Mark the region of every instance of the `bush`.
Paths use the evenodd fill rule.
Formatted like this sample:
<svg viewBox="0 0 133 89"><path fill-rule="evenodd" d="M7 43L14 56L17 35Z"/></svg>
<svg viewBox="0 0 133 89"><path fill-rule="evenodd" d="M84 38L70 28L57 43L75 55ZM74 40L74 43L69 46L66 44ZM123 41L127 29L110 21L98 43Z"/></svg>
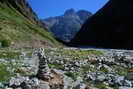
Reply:
<svg viewBox="0 0 133 89"><path fill-rule="evenodd" d="M101 82L102 83L96 83L95 86L96 87L99 89L107 89L107 85Z"/></svg>
<svg viewBox="0 0 133 89"><path fill-rule="evenodd" d="M4 47L10 47L11 43L11 41L9 40L1 40L0 43L1 41L1 46Z"/></svg>

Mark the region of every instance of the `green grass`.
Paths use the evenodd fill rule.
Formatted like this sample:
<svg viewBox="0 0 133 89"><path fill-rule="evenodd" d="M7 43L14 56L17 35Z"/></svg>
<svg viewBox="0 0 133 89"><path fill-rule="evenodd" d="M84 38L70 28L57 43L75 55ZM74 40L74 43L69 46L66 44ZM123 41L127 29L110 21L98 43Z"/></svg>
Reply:
<svg viewBox="0 0 133 89"><path fill-rule="evenodd" d="M41 27L31 22L22 15L15 9L11 6L10 7L3 3L0 3L0 40L5 40L7 39L12 41L13 42L17 44L21 44L25 43L26 45L30 46L31 41L38 40L43 41L50 45L57 46L60 44L52 37L52 35Z"/></svg>
<svg viewBox="0 0 133 89"><path fill-rule="evenodd" d="M0 82L6 82L13 76L15 75L11 74L8 70L7 72L7 65L1 64L0 65Z"/></svg>
<svg viewBox="0 0 133 89"><path fill-rule="evenodd" d="M128 72L128 69L120 66L115 65L111 66L113 67L117 74L119 74L121 76L126 76Z"/></svg>
<svg viewBox="0 0 133 89"><path fill-rule="evenodd" d="M5 59L14 59L18 58L21 53L19 52L10 51L6 51L2 50L1 52L0 50L0 58Z"/></svg>
<svg viewBox="0 0 133 89"><path fill-rule="evenodd" d="M96 82L95 87L97 87L99 89L107 89L107 85L101 82L97 83Z"/></svg>
<svg viewBox="0 0 133 89"><path fill-rule="evenodd" d="M54 68L63 70L64 68L62 65L58 64L49 64L48 65L50 68Z"/></svg>
<svg viewBox="0 0 133 89"><path fill-rule="evenodd" d="M67 72L64 74L68 76L69 77L70 77L75 81L76 81L78 76L79 76L79 73L77 72L71 73L73 72Z"/></svg>
<svg viewBox="0 0 133 89"><path fill-rule="evenodd" d="M20 75L22 75L22 76L30 75L30 71L27 72L27 71L23 70L19 64L16 64L19 63L20 61L15 61L15 65L14 62L12 62L9 60L9 61L7 61L5 59L6 63L2 63L0 64L0 82L3 82L4 83L4 82L8 82L11 77L16 76L17 73L19 73ZM9 62L10 61L10 62Z"/></svg>
<svg viewBox="0 0 133 89"><path fill-rule="evenodd" d="M72 58L72 59L87 59L89 55L96 55L96 56L99 56L104 54L102 51L97 51L97 50L79 50L79 49L77 50L76 49L63 49L63 48L58 48L58 49L56 49L56 52L53 54L58 56L58 55L65 56ZM52 51L51 49L45 49L47 55L49 52ZM55 51L53 50L53 51Z"/></svg>
<svg viewBox="0 0 133 89"><path fill-rule="evenodd" d="M2 48L3 47L9 47L11 45L11 41L7 39L3 39L5 40L0 40Z"/></svg>
<svg viewBox="0 0 133 89"><path fill-rule="evenodd" d="M103 67L101 67L100 70L101 72L108 73L109 72L107 68Z"/></svg>
<svg viewBox="0 0 133 89"><path fill-rule="evenodd" d="M84 73L85 72L96 72L96 67L94 65L94 68L90 67L89 63L88 65L80 67L82 68L82 72Z"/></svg>
<svg viewBox="0 0 133 89"><path fill-rule="evenodd" d="M114 89L119 89L119 85L115 84L116 85L109 86L112 87Z"/></svg>

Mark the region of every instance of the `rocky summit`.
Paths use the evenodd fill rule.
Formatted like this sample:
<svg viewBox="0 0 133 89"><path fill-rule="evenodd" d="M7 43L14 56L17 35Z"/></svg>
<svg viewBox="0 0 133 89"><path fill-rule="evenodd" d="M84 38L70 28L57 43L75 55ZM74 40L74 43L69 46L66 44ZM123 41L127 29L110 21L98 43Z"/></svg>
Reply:
<svg viewBox="0 0 133 89"><path fill-rule="evenodd" d="M74 45L99 47L106 48L129 49L133 49L133 39L132 34L133 22L132 24L133 18L133 12L131 12L133 5L132 7L133 1L131 0L122 0L124 1L118 0L109 0L109 2L95 14L90 18L85 23L80 30L73 40L71 41Z"/></svg>
<svg viewBox="0 0 133 89"><path fill-rule="evenodd" d="M54 35L54 36L60 40L64 41L65 42L69 42L75 35L80 29L82 25L88 18L92 16L92 13L88 11L84 10L75 11L74 9L69 9L65 11L64 15L62 15L60 16L47 18L41 21L45 24L43 25L48 28L50 32L51 31Z"/></svg>
<svg viewBox="0 0 133 89"><path fill-rule="evenodd" d="M5 89L133 89L133 57L133 51L121 50L115 50L85 49L66 48L58 49L54 48L46 49L39 48L41 49L22 50L22 51L16 49L9 52L2 50L0 52L0 68L1 66L0 74L1 78L0 79L0 88Z"/></svg>

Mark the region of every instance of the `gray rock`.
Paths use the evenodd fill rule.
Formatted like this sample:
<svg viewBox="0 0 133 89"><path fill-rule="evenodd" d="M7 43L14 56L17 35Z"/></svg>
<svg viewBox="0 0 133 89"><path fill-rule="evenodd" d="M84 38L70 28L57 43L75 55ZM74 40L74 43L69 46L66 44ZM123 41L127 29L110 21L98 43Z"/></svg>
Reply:
<svg viewBox="0 0 133 89"><path fill-rule="evenodd" d="M26 78L24 77L19 76L19 77L14 78L14 77L11 78L9 82L9 85L12 86L20 86L22 82L23 83L24 82Z"/></svg>
<svg viewBox="0 0 133 89"><path fill-rule="evenodd" d="M30 84L34 86L38 86L40 83L40 81L36 78L32 78L29 82Z"/></svg>
<svg viewBox="0 0 133 89"><path fill-rule="evenodd" d="M107 65L104 64L103 67L104 65L104 69L105 67L108 71L109 72L113 71L112 70L112 68Z"/></svg>
<svg viewBox="0 0 133 89"><path fill-rule="evenodd" d="M64 83L64 88L62 89L68 89L72 87L73 87L73 83L74 83L73 79L71 79L71 78L64 75L63 79Z"/></svg>
<svg viewBox="0 0 133 89"><path fill-rule="evenodd" d="M2 48L2 42L0 42L0 48Z"/></svg>
<svg viewBox="0 0 133 89"><path fill-rule="evenodd" d="M3 88L4 86L1 82L0 84L0 88Z"/></svg>
<svg viewBox="0 0 133 89"><path fill-rule="evenodd" d="M119 76L121 77L117 77L115 81L115 83L119 84L119 85L123 86L125 78L124 80L124 76Z"/></svg>
<svg viewBox="0 0 133 89"><path fill-rule="evenodd" d="M39 89L50 89L50 87L47 83L43 83L41 84L36 88Z"/></svg>
<svg viewBox="0 0 133 89"><path fill-rule="evenodd" d="M81 83L74 88L76 89L85 89L86 87L87 86L83 83Z"/></svg>
<svg viewBox="0 0 133 89"><path fill-rule="evenodd" d="M14 89L23 89L20 87L16 88Z"/></svg>
<svg viewBox="0 0 133 89"><path fill-rule="evenodd" d="M96 81L104 81L106 79L105 75L99 75L98 77L97 75Z"/></svg>
<svg viewBox="0 0 133 89"><path fill-rule="evenodd" d="M131 72L127 74L126 79L131 80L133 80L133 72Z"/></svg>
<svg viewBox="0 0 133 89"><path fill-rule="evenodd" d="M14 88L7 87L4 89L12 89Z"/></svg>
<svg viewBox="0 0 133 89"><path fill-rule="evenodd" d="M119 87L119 89L133 89L132 87L128 87L123 86Z"/></svg>
<svg viewBox="0 0 133 89"><path fill-rule="evenodd" d="M125 79L124 86L131 87L132 87L132 82L128 80L126 80Z"/></svg>

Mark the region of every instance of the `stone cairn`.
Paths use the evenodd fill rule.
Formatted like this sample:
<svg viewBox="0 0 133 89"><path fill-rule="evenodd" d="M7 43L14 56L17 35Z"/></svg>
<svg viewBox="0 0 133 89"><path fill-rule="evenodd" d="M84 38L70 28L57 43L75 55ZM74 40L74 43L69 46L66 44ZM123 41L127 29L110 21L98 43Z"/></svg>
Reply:
<svg viewBox="0 0 133 89"><path fill-rule="evenodd" d="M39 69L37 75L38 78L42 80L47 80L51 77L50 74L50 70L48 66L48 61L45 55L44 49L42 48L40 48L37 53L37 55L39 58Z"/></svg>
<svg viewBox="0 0 133 89"><path fill-rule="evenodd" d="M51 88L52 89L62 89L63 87L63 80L61 75L59 74L54 70L49 68L48 65L49 62L47 57L45 55L44 49L42 48L40 48L37 53L37 55L39 59L39 67L37 75L37 78L44 81L45 82L47 82ZM56 87L58 88L55 88Z"/></svg>

